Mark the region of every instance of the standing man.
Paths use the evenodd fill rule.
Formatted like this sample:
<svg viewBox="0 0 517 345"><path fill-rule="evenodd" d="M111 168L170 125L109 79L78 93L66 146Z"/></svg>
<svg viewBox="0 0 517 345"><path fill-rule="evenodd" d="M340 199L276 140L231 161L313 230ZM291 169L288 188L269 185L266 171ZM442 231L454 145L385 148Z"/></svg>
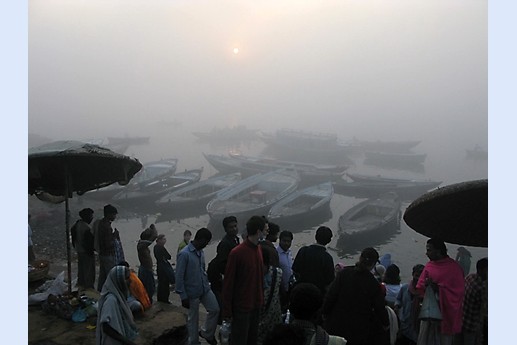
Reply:
<svg viewBox="0 0 517 345"><path fill-rule="evenodd" d="M153 263L149 247L156 239L158 235L157 229L153 223L148 228L143 231L140 236L140 239L137 244L137 252L140 265L138 272L138 277L141 281L145 288L150 302L152 305L153 297L156 288L155 284L155 280L153 272Z"/></svg>
<svg viewBox="0 0 517 345"><path fill-rule="evenodd" d="M187 324L189 335L189 345L200 344L199 340L199 336L205 339L209 344L213 345L217 344L215 336L219 311L219 307L216 298L211 289L205 270L205 259L203 250L211 240L212 236L211 232L206 228L201 228L196 233L194 239L177 255L176 280L176 292L180 295L182 306L188 309L188 317ZM199 316L199 304L202 303L208 313L205 324L205 327L198 332Z"/></svg>
<svg viewBox="0 0 517 345"><path fill-rule="evenodd" d="M482 258L476 262L476 273L468 275L465 279L465 294L463 302L463 345L476 345L482 343L484 320L482 309L485 291L485 285L488 275L488 258Z"/></svg>
<svg viewBox="0 0 517 345"><path fill-rule="evenodd" d="M223 219L223 227L226 233L226 234L219 243L216 250L216 256L212 259L208 265L207 271L208 279L211 285L211 288L218 302L220 310L222 310L222 299L223 277L225 272L228 256L232 249L236 247L240 242L238 235L238 223L236 217L232 216L228 216ZM222 317L220 312L218 324L222 324Z"/></svg>
<svg viewBox="0 0 517 345"><path fill-rule="evenodd" d="M416 288L423 298L427 285L431 285L434 291L438 292L440 309L442 316L442 320L439 326L441 345L451 345L453 341L454 335L460 333L462 329L462 302L464 295L465 288L464 273L460 265L453 259L448 256L445 244L442 240L436 238L432 238L427 241L426 248L426 254L430 261L426 264L422 273L417 283ZM422 321L420 327L419 338L428 334L429 327L434 327L437 321Z"/></svg>
<svg viewBox="0 0 517 345"><path fill-rule="evenodd" d="M320 226L317 230L315 235L316 243L312 245L302 247L297 254L292 267L297 282L311 283L317 286L322 292L323 296L325 296L328 286L334 280L335 274L334 264L332 256L326 251L326 246L331 240L333 235L331 229L325 226Z"/></svg>
<svg viewBox="0 0 517 345"><path fill-rule="evenodd" d="M72 243L78 254L78 279L77 284L85 288L94 288L95 274L94 239L89 225L92 221L94 212L91 208L84 208L79 213L80 218L74 225L71 230L72 238Z"/></svg>
<svg viewBox="0 0 517 345"><path fill-rule="evenodd" d="M275 246L276 241L278 240L280 229L278 225L272 222L268 222L268 231L264 239L258 242L262 248L262 252L267 251L269 252L269 265L273 267L279 267L279 255Z"/></svg>
<svg viewBox="0 0 517 345"><path fill-rule="evenodd" d="M119 233L117 229L113 229L111 225L114 220L115 220L118 213L117 209L109 204L103 208L104 217L95 221L92 228L94 235L94 247L99 255L99 273L97 290L101 291L106 278L112 267L114 267L118 262L119 255L117 255L116 240L120 241Z"/></svg>
<svg viewBox="0 0 517 345"><path fill-rule="evenodd" d="M263 286L264 268L261 247L258 245L259 239L264 237L267 230L267 224L265 218L258 216L253 216L246 222L247 239L232 250L229 255L224 277L223 288L223 319L231 322L232 331L231 336L231 345L256 345L258 332L259 318L259 313L264 303L263 290Z"/></svg>
<svg viewBox="0 0 517 345"><path fill-rule="evenodd" d="M293 260L292 254L290 248L292 244L293 238L292 232L284 230L280 233L279 238L279 244L277 248L277 252L279 257L279 266L282 270L282 279L280 291L280 301L281 305L282 313L285 314L288 308L289 304L289 285L292 278L293 272L292 270Z"/></svg>
<svg viewBox="0 0 517 345"><path fill-rule="evenodd" d="M389 328L389 320L385 305L384 296L380 284L371 272L379 258L378 252L373 248L365 248L362 252L358 262L353 266L348 266L344 268L337 274L336 278L330 286L323 305L323 318L325 322L325 328L329 334L337 335L346 339L348 345L360 345L379 344L380 326L386 332Z"/></svg>

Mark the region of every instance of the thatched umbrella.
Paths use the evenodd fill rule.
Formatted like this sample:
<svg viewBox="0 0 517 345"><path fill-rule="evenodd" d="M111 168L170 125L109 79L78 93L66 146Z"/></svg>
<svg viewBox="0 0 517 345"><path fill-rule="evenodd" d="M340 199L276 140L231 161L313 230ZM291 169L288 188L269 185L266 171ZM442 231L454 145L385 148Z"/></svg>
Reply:
<svg viewBox="0 0 517 345"><path fill-rule="evenodd" d="M68 291L71 292L71 275L70 222L70 215L68 199L72 197L73 191L80 195L90 190L104 187L116 182L120 184L127 184L142 167L141 163L136 159L114 152L98 145L88 144L77 141L57 141L29 149L28 156L28 194L37 194L47 193L56 197L64 197L66 213L65 218L65 226L67 249L68 279Z"/></svg>

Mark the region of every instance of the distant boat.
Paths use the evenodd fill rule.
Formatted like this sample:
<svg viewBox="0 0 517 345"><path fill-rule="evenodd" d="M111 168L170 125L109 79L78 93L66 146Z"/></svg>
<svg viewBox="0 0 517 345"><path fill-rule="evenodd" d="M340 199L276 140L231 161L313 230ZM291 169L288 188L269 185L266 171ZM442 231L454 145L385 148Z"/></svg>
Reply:
<svg viewBox="0 0 517 345"><path fill-rule="evenodd" d="M395 192L403 200L413 200L426 192L440 185L442 181L413 181L409 180L391 181L360 181L348 182L343 180L334 183L335 193L362 198L367 197L374 197L387 192Z"/></svg>
<svg viewBox="0 0 517 345"><path fill-rule="evenodd" d="M365 182L376 183L374 182L381 183L395 183L406 182L404 183L411 182L432 182L429 180L423 180L407 179L387 177L380 175L367 175L347 172L346 175L355 182Z"/></svg>
<svg viewBox="0 0 517 345"><path fill-rule="evenodd" d="M467 149L466 152L466 157L467 159L476 160L488 160L488 152L479 146L475 145L474 149Z"/></svg>
<svg viewBox="0 0 517 345"><path fill-rule="evenodd" d="M258 140L258 130L249 129L245 126L241 125L236 127L215 128L208 132L192 132L192 134L202 141L213 142L224 142L247 141Z"/></svg>
<svg viewBox="0 0 517 345"><path fill-rule="evenodd" d="M233 185L241 180L241 173L230 173L232 174L214 176L168 193L164 195L155 202L156 206L164 212L168 213L191 208L201 207L205 209L208 202L220 191Z"/></svg>
<svg viewBox="0 0 517 345"><path fill-rule="evenodd" d="M176 158L171 158L167 159L163 159L146 163L144 163L142 168L133 178L128 185L113 184L106 187L84 193L84 196L95 200L108 201L112 199L114 195L124 190L134 189L139 185L144 185L152 182L172 175L176 172L178 159Z"/></svg>
<svg viewBox="0 0 517 345"><path fill-rule="evenodd" d="M331 181L298 190L293 192L273 205L268 214L267 219L273 222L284 224L291 222L299 222L312 219L330 208L330 202L334 193Z"/></svg>
<svg viewBox="0 0 517 345"><path fill-rule="evenodd" d="M241 172L243 175L248 176L258 173L273 171L280 169L293 169L297 171L302 181L307 182L325 182L340 179L343 175L348 167L347 165L330 165L305 163L301 162L287 161L269 158L248 156L230 153L230 156L203 154L209 163L220 172L225 173L237 171Z"/></svg>
<svg viewBox="0 0 517 345"><path fill-rule="evenodd" d="M305 151L313 153L340 153L346 151L346 146L339 143L337 135L332 133L324 133L303 131L288 129L279 129L274 134L262 133L261 137L264 142L269 145L274 146Z"/></svg>
<svg viewBox="0 0 517 345"><path fill-rule="evenodd" d="M344 213L339 219L338 224L339 228L338 232L339 236L337 243L337 247L341 250L348 252L355 250L360 250L365 247L374 247L378 238L385 238L400 228L401 207L401 203L396 193L390 192L375 198L368 199L354 206Z"/></svg>
<svg viewBox="0 0 517 345"><path fill-rule="evenodd" d="M183 172L168 176L152 180L152 182L140 183L130 188L127 188L114 195L112 199L114 203L116 203L122 206L138 206L138 204L147 204L152 203L163 195L196 182L200 180L204 168L197 169L187 170Z"/></svg>
<svg viewBox="0 0 517 345"><path fill-rule="evenodd" d="M207 211L210 217L215 220L219 220L229 215L233 215L244 221L250 216L255 215L266 215L273 204L285 197L297 188L299 181L299 177L295 170L291 170L283 169L266 173L257 174L242 180L234 185L218 193L207 205Z"/></svg>
<svg viewBox="0 0 517 345"><path fill-rule="evenodd" d="M364 154L366 159L371 161L384 162L392 164L419 164L424 163L427 155L426 154L406 153L395 153L375 151L365 151Z"/></svg>
<svg viewBox="0 0 517 345"><path fill-rule="evenodd" d="M411 149L421 143L421 140L392 141L367 141L354 139L353 142L357 146L364 151L375 151L395 153L409 153Z"/></svg>
<svg viewBox="0 0 517 345"><path fill-rule="evenodd" d="M150 138L151 137L134 137L127 136L123 137L108 137L108 145L138 145L149 144Z"/></svg>

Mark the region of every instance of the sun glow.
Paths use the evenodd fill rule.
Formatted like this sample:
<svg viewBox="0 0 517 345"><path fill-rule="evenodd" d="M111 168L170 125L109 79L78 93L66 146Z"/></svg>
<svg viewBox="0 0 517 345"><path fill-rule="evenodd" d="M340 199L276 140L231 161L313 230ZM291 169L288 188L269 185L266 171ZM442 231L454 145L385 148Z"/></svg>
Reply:
<svg viewBox="0 0 517 345"><path fill-rule="evenodd" d="M239 55L239 48L235 47L234 49L233 47L233 54L237 55L238 53Z"/></svg>

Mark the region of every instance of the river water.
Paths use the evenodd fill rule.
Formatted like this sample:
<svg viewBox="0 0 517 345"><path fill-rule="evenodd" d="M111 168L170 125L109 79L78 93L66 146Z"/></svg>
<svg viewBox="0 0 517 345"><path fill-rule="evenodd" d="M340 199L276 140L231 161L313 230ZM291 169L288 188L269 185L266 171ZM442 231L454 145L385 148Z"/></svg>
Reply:
<svg viewBox="0 0 517 345"><path fill-rule="evenodd" d="M143 163L163 158L179 158L177 171L204 167L203 179L218 173L204 158L202 153L226 154L230 150L238 150L244 154L253 155L262 154L265 146L261 141L254 141L236 146L214 145L197 141L191 132L199 129L182 126L171 127L163 125L147 129L151 137L149 145L131 146L126 153L137 158ZM488 177L488 165L486 161L471 161L465 159L465 150L469 146L457 146L452 149L441 144L424 141L413 149L417 153L428 153L423 168L410 170L390 169L364 164L364 157L358 155L350 157L355 163L348 171L366 174L378 174L391 177L439 180L443 185ZM127 261L135 268L138 264L136 246L140 233L145 226L155 223L159 233L165 234L167 238L166 246L171 254L175 256L178 243L182 240L183 230L190 229L193 233L201 227L208 227L214 234L213 241L204 249L208 263L215 254L217 243L224 233L220 224L211 224L207 214L201 214L180 219L168 220L156 213L150 212L144 216L122 211L120 216L114 223L114 227L119 228ZM425 254L426 237L419 234L407 226L402 219L400 229L392 237L373 246L382 254L391 253L392 261L400 267L402 280L410 279L412 266L418 263L425 264L428 260ZM294 257L301 246L314 243L314 235L318 225L325 225L331 228L335 235L328 248L336 263L353 264L358 260L359 253L344 255L336 250L338 223L339 216L352 206L364 200L335 194L331 202L331 216L315 224L288 229L294 233L292 249ZM488 255L488 248L465 247L472 253L471 272L475 270L475 264L477 260ZM455 257L458 245L447 244L449 255ZM403 213L410 202L403 202L401 209ZM240 232L245 232L245 224L239 224Z"/></svg>

